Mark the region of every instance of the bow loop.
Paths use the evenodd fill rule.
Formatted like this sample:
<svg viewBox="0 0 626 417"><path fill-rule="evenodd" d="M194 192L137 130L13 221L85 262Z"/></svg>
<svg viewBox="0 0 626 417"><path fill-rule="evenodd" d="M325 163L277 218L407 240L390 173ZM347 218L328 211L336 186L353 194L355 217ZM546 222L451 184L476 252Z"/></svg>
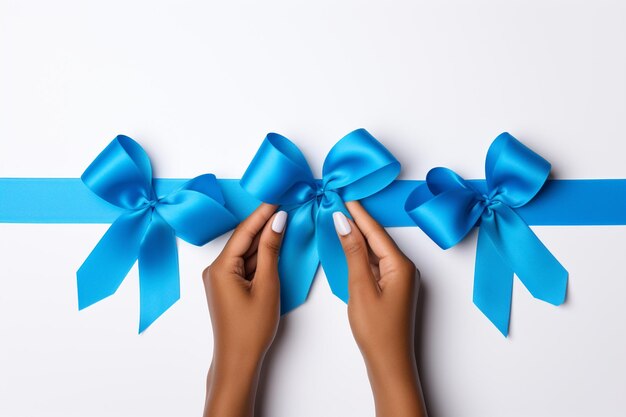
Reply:
<svg viewBox="0 0 626 417"><path fill-rule="evenodd" d="M230 211L224 207L225 203L215 176L211 174L205 174L191 180L182 185L180 189L160 199L159 203L155 208L156 212L164 219L167 224L173 228L177 236L186 241L197 246L201 246L230 229L236 224L236 220ZM206 217L210 212L210 218Z"/></svg>
<svg viewBox="0 0 626 417"><path fill-rule="evenodd" d="M147 155L138 143L125 136L117 136L86 170L82 177L85 184L101 198L126 210L111 226L77 272L79 310L114 294L137 259L139 263L140 285L140 333L144 330L170 307L180 297L176 235L195 245L201 245L231 229L238 223L235 217L224 207L225 203L215 177L211 175L203 175L186 182L177 190L162 198L157 198L152 186L152 169Z"/></svg>
<svg viewBox="0 0 626 417"><path fill-rule="evenodd" d="M487 188L491 192L497 192L499 199L511 207L516 208L527 204L540 190L548 178L551 167L550 163L520 142L508 133L501 133L493 142L488 151L485 166Z"/></svg>
<svg viewBox="0 0 626 417"><path fill-rule="evenodd" d="M437 167L430 170L427 174L425 183L410 193L405 203L405 210L422 230L439 246L443 249L447 249L455 245L462 240L479 221L487 204L484 197L460 176L448 168Z"/></svg>
<svg viewBox="0 0 626 417"><path fill-rule="evenodd" d="M315 198L317 186L309 166L304 156L294 143L285 137L275 133L269 133L264 140L244 174L240 182L241 186L259 200L272 204L286 205L301 204L311 199Z"/></svg>
<svg viewBox="0 0 626 417"><path fill-rule="evenodd" d="M461 190L476 191L465 180L452 170L442 167L434 167L427 173L425 181L430 191L435 195L439 194L446 191Z"/></svg>
<svg viewBox="0 0 626 417"><path fill-rule="evenodd" d="M330 190L340 190L341 195L345 201L359 200L372 194L371 190L381 190L390 184L398 175L400 171L400 164L397 160L383 145L364 129L358 129L341 138L329 152L324 162L322 174L324 188Z"/></svg>
<svg viewBox="0 0 626 417"><path fill-rule="evenodd" d="M118 135L96 158L80 178L88 188L102 199L116 206L126 209L138 209L146 206L156 199L152 186L152 169L148 156L140 145L129 137L122 135Z"/></svg>
<svg viewBox="0 0 626 417"><path fill-rule="evenodd" d="M447 249L457 244L467 235L480 219L484 211L485 204L475 190L470 188L460 187L445 190L437 188L438 194L433 194L428 181L427 183L417 187L414 191L410 193L405 203L405 210L418 226L442 249Z"/></svg>
<svg viewBox="0 0 626 417"><path fill-rule="evenodd" d="M279 272L281 283L281 309L284 314L304 302L320 260L324 267L332 292L344 301L348 300L347 281L347 269L345 257L333 225L332 213L338 210L348 214L343 201L361 199L376 193L391 183L399 173L400 164L387 149L364 129L359 129L345 136L331 150L325 159L322 181L314 179L310 169L299 149L289 139L277 134L267 135L242 178L240 186L254 196L267 203L279 204L290 213L279 260Z"/></svg>

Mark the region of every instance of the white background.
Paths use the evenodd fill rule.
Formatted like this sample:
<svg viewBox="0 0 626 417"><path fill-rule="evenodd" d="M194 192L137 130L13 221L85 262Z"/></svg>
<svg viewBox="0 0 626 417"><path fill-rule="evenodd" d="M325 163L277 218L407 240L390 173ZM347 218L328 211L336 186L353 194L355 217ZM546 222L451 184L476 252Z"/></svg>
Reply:
<svg viewBox="0 0 626 417"><path fill-rule="evenodd" d="M122 132L140 141L151 156L157 176L187 178L209 171L224 179L240 177L267 131L278 131L298 143L318 177L326 152L343 134L364 126L391 149L403 164L402 178L421 179L432 166L450 166L466 178L482 178L486 148L497 134L506 129L552 162L556 178L626 178L623 123L626 115L626 7L619 1L315 1L269 0L261 1L0 1L0 177L77 177L113 136ZM225 236L200 249L180 242L182 299L144 334L138 337L138 283L134 268L116 295L78 313L74 273L108 227L104 225L6 225L0 227L0 416L199 416L203 407L206 372L211 358L212 336L200 274L224 245ZM625 227L536 227L537 234L571 273L567 301L560 309L534 299L519 282L515 283L510 337L505 339L471 303L475 234L451 251L440 251L417 227L389 230L422 271L418 357L430 416L623 416L626 382ZM307 303L284 318L278 339L267 361L258 400L259 416L373 416L373 404L363 363L349 330L345 305L333 296L320 270Z"/></svg>

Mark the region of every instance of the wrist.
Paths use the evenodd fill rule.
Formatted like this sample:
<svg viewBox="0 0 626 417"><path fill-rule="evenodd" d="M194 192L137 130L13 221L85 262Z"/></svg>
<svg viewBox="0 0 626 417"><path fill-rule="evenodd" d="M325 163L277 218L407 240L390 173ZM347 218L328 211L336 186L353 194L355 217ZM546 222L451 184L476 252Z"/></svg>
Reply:
<svg viewBox="0 0 626 417"><path fill-rule="evenodd" d="M247 352L227 351L216 349L212 359L210 372L220 377L227 377L231 375L236 379L251 378L260 372L264 355Z"/></svg>
<svg viewBox="0 0 626 417"><path fill-rule="evenodd" d="M384 357L366 358L366 367L376 407L376 416L392 416L397 417L425 415L418 372L414 354L410 352L397 352Z"/></svg>
<svg viewBox="0 0 626 417"><path fill-rule="evenodd" d="M417 375L417 368L414 353L407 351L393 352L382 355L372 355L364 356L365 363L369 378L372 380L383 382L387 385L402 382L406 382L407 379L416 379Z"/></svg>
<svg viewBox="0 0 626 417"><path fill-rule="evenodd" d="M242 417L253 416L254 402L261 366L261 361L243 360L234 360L233 356L220 356L214 355L207 377L207 399L204 416L215 416Z"/></svg>
<svg viewBox="0 0 626 417"><path fill-rule="evenodd" d="M390 343L383 346L376 346L365 349L361 348L361 352L366 366L369 373L376 375L383 374L396 374L401 373L409 369L417 369L414 350L411 344Z"/></svg>

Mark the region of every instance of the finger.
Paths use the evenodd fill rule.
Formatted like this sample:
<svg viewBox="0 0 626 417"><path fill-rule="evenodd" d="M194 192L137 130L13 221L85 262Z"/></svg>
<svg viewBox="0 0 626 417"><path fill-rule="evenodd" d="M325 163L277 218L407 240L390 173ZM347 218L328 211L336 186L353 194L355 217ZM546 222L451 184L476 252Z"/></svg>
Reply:
<svg viewBox="0 0 626 417"><path fill-rule="evenodd" d="M256 254L261 233L258 233L253 240L250 246L246 252L243 256L244 260L248 258L254 254Z"/></svg>
<svg viewBox="0 0 626 417"><path fill-rule="evenodd" d="M242 222L237 227L226 244L222 253L232 256L239 257L243 256L251 247L257 234L261 231L263 227L275 211L278 206L262 203L259 207Z"/></svg>
<svg viewBox="0 0 626 417"><path fill-rule="evenodd" d="M363 207L359 202L355 201L345 203L348 209L355 222L363 234L367 242L375 255L379 258L394 256L404 256L393 240L386 231Z"/></svg>
<svg viewBox="0 0 626 417"><path fill-rule="evenodd" d="M257 266L257 252L254 252L253 254L246 258L245 259L245 273L246 279L250 280L254 274L256 270Z"/></svg>
<svg viewBox="0 0 626 417"><path fill-rule="evenodd" d="M256 272L253 281L257 286L264 286L268 284L275 285L278 281L278 260L287 219L287 212L283 211L278 211L267 223L262 231L258 246Z"/></svg>
<svg viewBox="0 0 626 417"><path fill-rule="evenodd" d="M347 218L342 212L337 211L333 213L333 222L346 257L348 268L348 288L350 294L363 290L369 293L373 293L378 291L377 285L373 277L370 265L367 244L363 235L355 223Z"/></svg>

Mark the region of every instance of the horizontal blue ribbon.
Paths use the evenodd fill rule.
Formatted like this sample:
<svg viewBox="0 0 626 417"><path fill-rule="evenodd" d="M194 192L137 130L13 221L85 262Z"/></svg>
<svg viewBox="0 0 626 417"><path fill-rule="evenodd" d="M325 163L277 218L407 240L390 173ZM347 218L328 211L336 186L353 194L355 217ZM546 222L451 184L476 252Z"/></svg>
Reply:
<svg viewBox="0 0 626 417"><path fill-rule="evenodd" d="M0 223L49 224L111 224L124 210L108 204L89 191L79 178L0 178ZM530 226L581 226L626 225L626 179L549 179L536 198L516 210L519 216ZM425 180L395 180L385 189L360 201L384 227L416 227L415 223L405 211L404 204L410 193L417 187L424 184ZM222 192L226 208L240 220L250 214L261 202L240 187L239 179L216 179ZM153 182L157 194L164 195L182 186L188 179L155 178ZM485 180L473 179L465 181L484 194L487 189Z"/></svg>

